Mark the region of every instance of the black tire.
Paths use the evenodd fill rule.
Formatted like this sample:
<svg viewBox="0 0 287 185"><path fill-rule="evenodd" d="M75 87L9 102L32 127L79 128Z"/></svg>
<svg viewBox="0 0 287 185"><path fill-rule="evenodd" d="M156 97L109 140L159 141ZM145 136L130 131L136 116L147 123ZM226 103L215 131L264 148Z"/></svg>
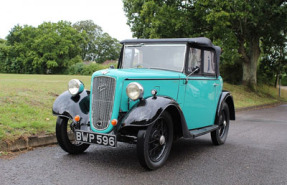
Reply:
<svg viewBox="0 0 287 185"><path fill-rule="evenodd" d="M75 143L77 142L73 141L73 138L68 137L68 132L71 133L70 126L68 123L69 121L69 119L64 117L59 117L57 118L56 127L56 136L58 143L63 150L71 154L79 154L84 152L89 146L89 144L79 143Z"/></svg>
<svg viewBox="0 0 287 185"><path fill-rule="evenodd" d="M220 128L216 130L211 132L211 138L214 145L220 145L225 143L228 134L229 128L229 124L230 118L229 109L228 105L224 102L220 111L218 120L217 124L218 124Z"/></svg>
<svg viewBox="0 0 287 185"><path fill-rule="evenodd" d="M165 111L157 120L154 124L150 125L146 130L139 130L137 137L137 155L140 163L143 167L147 169L152 170L156 169L160 167L164 164L168 157L172 146L173 138L173 125L171 116Z"/></svg>

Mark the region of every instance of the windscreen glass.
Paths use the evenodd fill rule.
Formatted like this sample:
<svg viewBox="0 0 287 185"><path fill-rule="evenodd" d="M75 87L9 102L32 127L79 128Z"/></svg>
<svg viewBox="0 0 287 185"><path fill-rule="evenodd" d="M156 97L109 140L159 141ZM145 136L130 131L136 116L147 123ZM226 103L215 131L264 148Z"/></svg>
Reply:
<svg viewBox="0 0 287 185"><path fill-rule="evenodd" d="M122 67L123 69L132 68L140 68L161 69L175 71L182 72L184 67L184 62L186 50L186 44L148 44L150 45L144 44L139 44L137 45L125 45L123 54Z"/></svg>

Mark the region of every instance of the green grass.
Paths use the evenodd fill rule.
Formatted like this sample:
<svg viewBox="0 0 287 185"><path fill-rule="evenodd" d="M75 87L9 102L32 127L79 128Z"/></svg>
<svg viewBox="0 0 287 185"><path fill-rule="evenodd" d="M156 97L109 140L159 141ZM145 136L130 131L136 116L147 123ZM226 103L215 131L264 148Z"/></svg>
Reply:
<svg viewBox="0 0 287 185"><path fill-rule="evenodd" d="M242 85L233 85L225 83L223 89L227 90L231 92L233 96L235 105L235 108L242 108L246 107L255 106L274 103L282 101L287 101L287 91L282 90L281 93L281 98L279 98L279 90L271 86L263 85L258 86L255 92Z"/></svg>
<svg viewBox="0 0 287 185"><path fill-rule="evenodd" d="M42 134L49 134L55 132L55 126L56 118L52 114L52 106L55 98L67 89L67 84L70 79L77 78L84 82L88 90L90 87L90 76L77 76L55 75L30 75L0 74L0 140L11 141L20 138L20 137L25 138L28 136Z"/></svg>
<svg viewBox="0 0 287 185"><path fill-rule="evenodd" d="M67 84L70 79L77 78L84 82L86 89L90 89L90 76L52 75L32 75L0 74L0 140L9 142L19 138L26 138L32 135L41 135L55 133L55 127L56 117L52 115L52 106L54 101L58 95L67 90ZM235 107L238 108L276 102L284 100L287 101L287 91L282 92L283 99L278 99L278 90L268 86L260 86L255 93L250 91L242 86L231 85L224 83L224 89L231 91L233 95L235 103Z"/></svg>

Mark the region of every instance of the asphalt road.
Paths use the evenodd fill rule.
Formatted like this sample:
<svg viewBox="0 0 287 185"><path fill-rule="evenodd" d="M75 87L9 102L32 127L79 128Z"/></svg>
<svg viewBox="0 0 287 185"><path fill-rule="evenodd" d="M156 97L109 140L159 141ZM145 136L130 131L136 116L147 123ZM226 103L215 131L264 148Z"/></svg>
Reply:
<svg viewBox="0 0 287 185"><path fill-rule="evenodd" d="M281 184L287 184L287 105L283 105L276 107L267 109L247 111L237 113L237 120L231 123L229 134L226 144L219 146L212 146L209 134L193 140L182 139L174 143L170 156L165 166L155 171L146 171L139 165L136 155L136 149L134 145L124 144L119 144L119 147L115 149L96 146L90 147L88 151L84 154L75 156L67 154L57 146L38 148L34 150L20 155L12 160L0 159L0 184L4 185L17 184L86 184L200 184Z"/></svg>

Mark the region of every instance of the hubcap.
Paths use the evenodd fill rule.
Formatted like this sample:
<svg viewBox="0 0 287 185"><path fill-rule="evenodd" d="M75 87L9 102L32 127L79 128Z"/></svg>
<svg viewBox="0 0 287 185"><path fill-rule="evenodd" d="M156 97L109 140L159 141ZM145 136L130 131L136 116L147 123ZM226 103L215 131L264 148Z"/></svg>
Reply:
<svg viewBox="0 0 287 185"><path fill-rule="evenodd" d="M223 123L224 127L226 126L226 121L225 119Z"/></svg>
<svg viewBox="0 0 287 185"><path fill-rule="evenodd" d="M159 141L160 145L166 144L165 143L165 137L162 135L161 134Z"/></svg>

